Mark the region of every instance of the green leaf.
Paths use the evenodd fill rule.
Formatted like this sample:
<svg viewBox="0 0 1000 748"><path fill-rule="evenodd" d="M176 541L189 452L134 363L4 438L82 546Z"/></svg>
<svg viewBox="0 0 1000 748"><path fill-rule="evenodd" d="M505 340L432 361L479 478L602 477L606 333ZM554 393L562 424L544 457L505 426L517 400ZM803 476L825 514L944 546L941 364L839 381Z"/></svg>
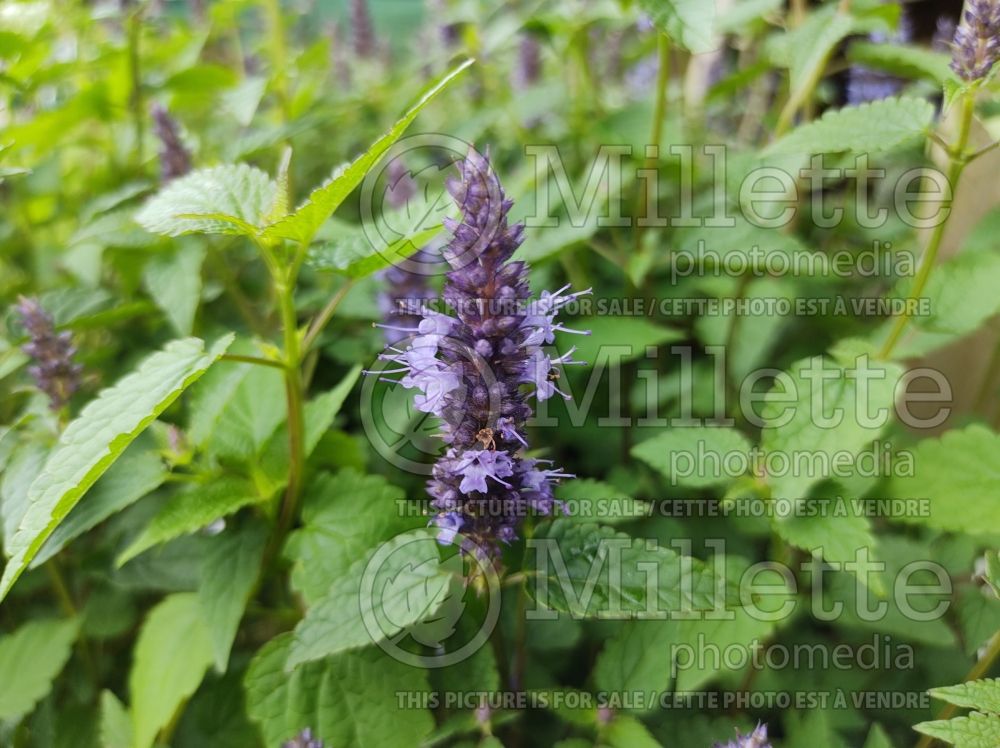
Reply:
<svg viewBox="0 0 1000 748"><path fill-rule="evenodd" d="M612 720L603 733L604 741L613 748L660 748L661 744L652 736L644 725L634 717L626 715L618 715Z"/></svg>
<svg viewBox="0 0 1000 748"><path fill-rule="evenodd" d="M767 478L775 497L798 499L805 496L811 485L827 477L839 460L855 457L864 447L881 433L893 416L895 388L903 372L899 365L875 363L863 355L845 367L821 356L797 361L767 394L761 415L765 424L760 442L768 453L782 454L787 461L788 469Z"/></svg>
<svg viewBox="0 0 1000 748"><path fill-rule="evenodd" d="M808 89L810 84L822 75L830 56L837 44L854 30L856 22L849 12L841 12L838 7L826 6L811 13L801 25L792 29L780 41L787 59L781 61L786 63L790 71L789 87L791 98L799 97Z"/></svg>
<svg viewBox="0 0 1000 748"><path fill-rule="evenodd" d="M923 734L937 738L957 748L996 748L1000 743L1000 718L995 715L985 715L978 712L973 712L966 716L953 719L919 723L913 728Z"/></svg>
<svg viewBox="0 0 1000 748"><path fill-rule="evenodd" d="M929 498L929 512L907 513L897 520L923 524L939 529L973 534L994 533L1000 524L1000 465L996 458L1000 445L1000 436L981 425L972 425L963 429L949 431L939 438L921 440L913 450L913 475L894 476L889 486L888 495L900 498Z"/></svg>
<svg viewBox="0 0 1000 748"><path fill-rule="evenodd" d="M263 524L253 523L237 530L227 531L212 544L205 555L198 593L203 616L211 635L216 668L220 673L226 670L239 625L261 569L261 563L268 537L268 530Z"/></svg>
<svg viewBox="0 0 1000 748"><path fill-rule="evenodd" d="M307 201L293 213L267 227L263 234L266 239L284 238L303 244L310 243L318 230L362 181L366 175L393 144L398 140L424 107L441 91L457 78L473 61L467 60L446 73L427 88L417 100L396 123L363 154L336 174L327 182L312 192Z"/></svg>
<svg viewBox="0 0 1000 748"><path fill-rule="evenodd" d="M613 365L646 356L647 348L683 339L683 334L676 330L660 326L638 317L614 316L621 313L610 310L608 316L566 319L567 327L578 330L589 330L590 334L586 336L572 336L572 343L577 347L573 358L591 367L603 362Z"/></svg>
<svg viewBox="0 0 1000 748"><path fill-rule="evenodd" d="M863 748L893 748L893 745L885 731L879 724L873 724L870 730Z"/></svg>
<svg viewBox="0 0 1000 748"><path fill-rule="evenodd" d="M843 152L868 153L888 150L925 135L934 115L934 106L927 100L908 97L892 98L826 112L819 120L800 126L765 149L764 156Z"/></svg>
<svg viewBox="0 0 1000 748"><path fill-rule="evenodd" d="M142 445L137 440L94 486L88 493L87 500L78 503L47 540L31 563L30 568L36 568L58 553L70 542L97 525L157 489L167 479L168 471L157 451L136 448Z"/></svg>
<svg viewBox="0 0 1000 748"><path fill-rule="evenodd" d="M982 712L996 715L1000 715L1000 678L989 678L965 682L958 685L931 689L930 693L932 697L963 708L975 709Z"/></svg>
<svg viewBox="0 0 1000 748"><path fill-rule="evenodd" d="M213 660L211 637L202 619L198 596L194 593L178 593L168 597L151 610L139 634L135 649L129 680L132 708L132 719L135 741L132 748L150 748L161 729L169 724L178 708L195 692Z"/></svg>
<svg viewBox="0 0 1000 748"><path fill-rule="evenodd" d="M109 468L135 438L215 362L232 342L232 336L226 336L206 351L203 341L191 338L171 342L162 350L146 358L135 371L98 395L65 430L42 471L29 490L29 507L7 551L12 555L0 580L0 601L4 598L14 583L58 525L102 474Z"/></svg>
<svg viewBox="0 0 1000 748"><path fill-rule="evenodd" d="M256 654L245 676L247 711L253 721L259 725L266 746L276 746L298 734L305 725L311 726L315 735L331 746L352 746L356 748L417 748L434 727L434 721L427 709L398 707L401 694L418 696L428 691L426 671L402 664L375 649L347 652L298 668L289 674L286 669L286 661L293 642L292 634L285 633L273 639Z"/></svg>
<svg viewBox="0 0 1000 748"><path fill-rule="evenodd" d="M411 256L424 246L440 232L440 226L433 226L396 240L387 247L373 246L364 231L357 226L333 240L311 251L308 263L317 270L333 271L355 280L366 277Z"/></svg>
<svg viewBox="0 0 1000 748"><path fill-rule="evenodd" d="M195 316L201 299L202 286L201 273L202 266L205 256L205 247L201 244L190 243L183 246L175 252L150 260L143 273L144 284L157 305L164 313L176 332L181 336L191 335Z"/></svg>
<svg viewBox="0 0 1000 748"><path fill-rule="evenodd" d="M48 694L56 677L62 670L69 658L78 630L78 623L74 620L52 620L32 620L11 633L0 637L0 671L5 675L0 680L0 722L17 722L34 708L35 704Z"/></svg>
<svg viewBox="0 0 1000 748"><path fill-rule="evenodd" d="M527 589L541 609L549 608L570 613L577 618L629 618L639 616L663 616L670 613L709 610L727 600L730 591L719 586L716 577L700 561L681 556L672 550L598 525L575 523L567 519L559 519L541 526L529 542L532 569L539 570Z"/></svg>
<svg viewBox="0 0 1000 748"><path fill-rule="evenodd" d="M631 454L658 470L669 479L671 485L685 485L695 487L707 487L731 482L741 476L728 474L726 466L732 464L739 466L749 463L750 442L744 435L732 428L704 426L673 428L632 447Z"/></svg>
<svg viewBox="0 0 1000 748"><path fill-rule="evenodd" d="M569 516L573 521L585 523L599 523L611 525L630 521L648 516L649 508L646 503L627 496L612 485L592 479L576 479L561 483L556 487L555 494L558 499L567 503Z"/></svg>
<svg viewBox="0 0 1000 748"><path fill-rule="evenodd" d="M0 481L0 518L3 530L2 539L4 548L10 548L14 537L23 518L28 509L28 492L31 485L40 472L48 456L49 452L44 446L34 441L19 444L13 453Z"/></svg>
<svg viewBox="0 0 1000 748"><path fill-rule="evenodd" d="M128 711L111 691L106 690L101 693L100 704L100 748L131 748L133 741L132 723Z"/></svg>
<svg viewBox="0 0 1000 748"><path fill-rule="evenodd" d="M254 235L270 213L277 197L277 185L265 172L245 164L234 164L198 170L172 181L149 200L135 216L135 220L149 232L170 236L193 233Z"/></svg>
<svg viewBox="0 0 1000 748"><path fill-rule="evenodd" d="M414 527L415 521L404 515L405 499L403 491L379 476L365 476L352 469L345 469L335 475L321 474L309 485L303 500L302 527L290 534L283 554L293 562L291 585L311 605L324 596L334 582L344 576L356 559L372 548L398 534ZM425 522L422 517L415 522Z"/></svg>
<svg viewBox="0 0 1000 748"><path fill-rule="evenodd" d="M906 78L917 79L926 78L940 85L948 81L954 81L956 77L950 66L951 56L944 52L939 52L920 46L895 44L883 42L879 43L856 41L847 48L847 57L850 62L864 65Z"/></svg>
<svg viewBox="0 0 1000 748"><path fill-rule="evenodd" d="M715 3L702 0L640 0L639 5L661 32L667 34L671 39L692 52L699 53L711 51L719 45L715 35Z"/></svg>
<svg viewBox="0 0 1000 748"><path fill-rule="evenodd" d="M946 333L953 337L963 335L976 329L987 319L1000 311L1000 302L994 285L988 283L1000 273L1000 253L994 252L962 253L937 268L929 280L923 296L927 298L931 314L925 317L917 317L914 321L920 328L933 333Z"/></svg>
<svg viewBox="0 0 1000 748"><path fill-rule="evenodd" d="M215 520L233 513L244 507L264 501L268 497L262 497L250 482L240 478L219 477L174 495L165 503L139 536L117 558L116 565L120 567L148 549L183 535L194 532L210 524Z"/></svg>
<svg viewBox="0 0 1000 748"><path fill-rule="evenodd" d="M427 529L422 529L399 535L358 559L342 578L335 580L325 595L310 608L295 630L295 637L286 666L290 668L348 650L361 648L391 636L431 616L446 599L453 576L442 567L437 542Z"/></svg>

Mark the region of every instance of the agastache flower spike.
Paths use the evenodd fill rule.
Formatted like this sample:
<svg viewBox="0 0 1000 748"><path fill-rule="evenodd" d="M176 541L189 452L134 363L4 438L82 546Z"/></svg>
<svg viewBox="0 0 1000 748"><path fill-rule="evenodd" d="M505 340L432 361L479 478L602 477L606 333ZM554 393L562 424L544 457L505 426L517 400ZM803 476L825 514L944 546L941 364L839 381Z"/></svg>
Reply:
<svg viewBox="0 0 1000 748"><path fill-rule="evenodd" d="M449 180L448 189L461 210L460 220L446 219L444 224L453 236L442 252L451 269L446 276L444 299L454 316L426 309L408 345L397 344L381 356L399 366L382 373L403 374L398 383L417 390L415 406L442 419L441 436L449 447L435 464L428 487L440 542L452 543L459 532L467 541L465 551L474 546L498 557L500 544L514 541L520 521L529 511L550 514L556 504L552 489L555 480L573 476L522 455L527 445L523 427L533 411L528 401L532 393L542 400L556 392L569 397L555 387L554 365L573 364L571 352L554 357L540 348L554 341L556 331L588 333L566 329L554 321L561 308L581 294L566 294L566 287L531 302L526 263L510 259L523 240L523 225L508 225L507 215L511 207L487 159L472 149L460 166L460 178Z"/></svg>
<svg viewBox="0 0 1000 748"><path fill-rule="evenodd" d="M969 0L954 36L952 68L963 80L969 82L984 78L1000 58L1000 3L995 0Z"/></svg>
<svg viewBox="0 0 1000 748"><path fill-rule="evenodd" d="M34 299L20 297L16 309L31 340L21 349L36 362L28 369L38 388L48 396L52 410L57 411L63 407L78 388L82 367L72 360L76 352L69 332L56 332L52 316Z"/></svg>
<svg viewBox="0 0 1000 748"><path fill-rule="evenodd" d="M766 724L758 724L757 728L751 733L747 735L737 735L736 741L730 741L726 743L716 743L714 748L771 748L771 744L768 741Z"/></svg>

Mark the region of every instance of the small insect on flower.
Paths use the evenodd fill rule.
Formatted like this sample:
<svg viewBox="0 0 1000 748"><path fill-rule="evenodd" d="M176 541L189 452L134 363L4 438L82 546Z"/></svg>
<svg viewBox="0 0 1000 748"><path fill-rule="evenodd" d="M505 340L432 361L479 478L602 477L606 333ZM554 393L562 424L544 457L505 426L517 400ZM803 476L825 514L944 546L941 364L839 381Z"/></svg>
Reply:
<svg viewBox="0 0 1000 748"><path fill-rule="evenodd" d="M76 350L69 332L56 332L53 318L36 299L21 296L16 309L30 339L21 349L35 361L28 370L38 388L48 396L52 410L59 411L78 389L82 367L73 361Z"/></svg>
<svg viewBox="0 0 1000 748"><path fill-rule="evenodd" d="M442 436L448 448L435 464L428 487L440 542L452 543L459 532L467 542L463 549L478 548L497 558L500 544L516 539L518 526L529 511L550 515L556 505L552 483L571 475L555 469L540 470L537 461L523 456L525 423L531 415L530 394L542 401L556 393L568 398L568 393L555 387L557 367L573 364L572 350L562 355L550 354L541 348L554 343L556 331L589 335L554 322L561 309L585 291L566 295L567 286L531 301L526 263L510 259L523 240L524 226L508 224L507 215L513 204L507 199L487 158L472 150L460 165L460 177L448 182L448 189L462 212L460 220L444 220L453 237L442 252L451 269L446 276L444 299L454 316L427 309L418 325L406 330L412 337L389 348L380 358L398 366L375 374L400 374L399 385L417 390L414 407L442 419Z"/></svg>

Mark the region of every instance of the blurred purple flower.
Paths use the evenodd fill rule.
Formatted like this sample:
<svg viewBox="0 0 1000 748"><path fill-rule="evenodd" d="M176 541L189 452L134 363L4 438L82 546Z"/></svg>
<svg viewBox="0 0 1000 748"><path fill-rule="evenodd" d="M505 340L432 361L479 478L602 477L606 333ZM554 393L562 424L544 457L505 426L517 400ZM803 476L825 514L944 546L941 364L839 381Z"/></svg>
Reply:
<svg viewBox="0 0 1000 748"><path fill-rule="evenodd" d="M968 82L984 78L1000 58L1000 4L994 0L969 0L954 36L952 68L962 79Z"/></svg>
<svg viewBox="0 0 1000 748"><path fill-rule="evenodd" d="M152 107L152 114L154 126L154 132L160 143L159 157L161 173L161 179L164 183L188 173L192 167L190 154L182 142L178 124L163 106L155 103Z"/></svg>
<svg viewBox="0 0 1000 748"><path fill-rule="evenodd" d="M52 316L41 306L37 299L21 297L16 309L31 340L21 349L35 361L28 369L38 388L48 396L52 410L59 411L78 389L82 367L73 361L76 350L69 332L56 332Z"/></svg>

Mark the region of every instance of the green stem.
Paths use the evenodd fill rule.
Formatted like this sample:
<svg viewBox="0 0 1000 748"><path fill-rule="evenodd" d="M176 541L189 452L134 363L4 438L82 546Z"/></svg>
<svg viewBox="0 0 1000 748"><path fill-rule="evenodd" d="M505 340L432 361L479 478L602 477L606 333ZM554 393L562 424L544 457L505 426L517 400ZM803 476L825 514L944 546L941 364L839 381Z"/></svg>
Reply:
<svg viewBox="0 0 1000 748"><path fill-rule="evenodd" d="M268 41L273 64L275 69L275 84L283 121L287 124L291 119L291 102L286 71L287 57L284 23L281 7L280 0L264 0L264 9L268 27L270 31Z"/></svg>
<svg viewBox="0 0 1000 748"><path fill-rule="evenodd" d="M300 367L302 358L296 312L294 302L295 277L290 271L276 284L284 337L285 383L288 417L289 453L290 458L288 482L278 522L278 539L283 538L291 528L297 514L305 463L304 443L303 389Z"/></svg>
<svg viewBox="0 0 1000 748"><path fill-rule="evenodd" d="M131 86L129 102L133 119L135 143L135 149L137 164L141 165L144 159L143 146L145 131L145 116L142 86L140 45L142 26L142 6L130 13L127 20L127 45L128 67Z"/></svg>
<svg viewBox="0 0 1000 748"><path fill-rule="evenodd" d="M302 351L306 352L310 351L321 333L332 318L337 308L342 301L353 286L353 281L348 281L337 291L312 323L303 341Z"/></svg>
<svg viewBox="0 0 1000 748"><path fill-rule="evenodd" d="M909 301L919 299L925 289L936 260L948 221L949 216L935 225L923 256L903 313L897 317L889 334L879 353L879 359L888 359L898 343L910 320ZM957 189L959 180L968 162L965 152L968 144L974 111L974 97L968 94L963 97L958 136L953 148L948 151L950 161L947 176L948 183L951 187L953 200Z"/></svg>
<svg viewBox="0 0 1000 748"><path fill-rule="evenodd" d="M656 96L649 143L655 155L648 155L645 161L645 170L655 169L659 158L659 150L665 118L670 76L670 38L661 33L658 37L658 68L656 88ZM648 180L640 180L642 185L639 196L639 205L635 216L645 218L650 197ZM635 228L635 250L638 254L642 247L641 243L643 227L637 220ZM624 271L626 258L622 256L621 266Z"/></svg>
<svg viewBox="0 0 1000 748"><path fill-rule="evenodd" d="M273 360L259 357L231 354L224 354L220 360L237 363L245 363L276 368L283 370L287 368L286 364L280 361Z"/></svg>

